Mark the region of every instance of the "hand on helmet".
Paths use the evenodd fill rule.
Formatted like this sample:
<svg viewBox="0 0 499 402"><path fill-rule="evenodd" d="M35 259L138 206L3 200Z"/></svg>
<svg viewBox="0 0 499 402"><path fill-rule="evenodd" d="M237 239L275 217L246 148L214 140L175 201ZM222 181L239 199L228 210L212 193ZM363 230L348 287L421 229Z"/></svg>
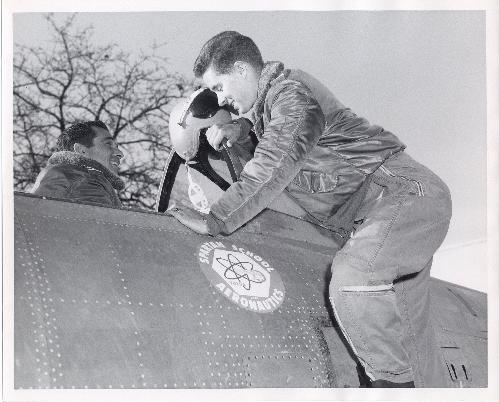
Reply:
<svg viewBox="0 0 499 402"><path fill-rule="evenodd" d="M220 148L223 140L227 138L227 146L230 147L236 142L241 134L241 127L237 120L226 124L216 124L208 128L206 132L206 136L209 143L217 152Z"/></svg>
<svg viewBox="0 0 499 402"><path fill-rule="evenodd" d="M242 136L248 134L251 128L251 125L249 121L243 118L224 124L216 124L210 127L206 132L206 136L209 143L215 150L219 150L223 140L227 138L227 146L230 147Z"/></svg>

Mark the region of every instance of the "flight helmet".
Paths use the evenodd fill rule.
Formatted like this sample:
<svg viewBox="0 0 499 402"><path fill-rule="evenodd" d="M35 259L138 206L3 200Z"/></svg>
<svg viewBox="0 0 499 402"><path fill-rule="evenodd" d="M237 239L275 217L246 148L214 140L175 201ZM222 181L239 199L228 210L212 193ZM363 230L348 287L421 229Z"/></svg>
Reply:
<svg viewBox="0 0 499 402"><path fill-rule="evenodd" d="M188 162L195 157L199 148L201 131L215 124L225 124L231 122L231 114L227 108L219 106L217 95L212 91L207 88L200 88L191 95L185 102L181 102L173 108L170 115L169 126L170 137L172 145L178 155Z"/></svg>

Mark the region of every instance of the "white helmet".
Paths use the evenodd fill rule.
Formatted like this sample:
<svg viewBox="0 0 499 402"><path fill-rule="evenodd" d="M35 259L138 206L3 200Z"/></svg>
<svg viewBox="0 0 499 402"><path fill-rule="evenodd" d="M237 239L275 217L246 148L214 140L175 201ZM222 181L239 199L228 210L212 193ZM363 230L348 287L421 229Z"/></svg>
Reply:
<svg viewBox="0 0 499 402"><path fill-rule="evenodd" d="M191 95L189 99L176 105L171 111L169 121L169 128L171 143L177 154L185 160L188 161L195 157L198 151L200 138L200 131L215 124L224 124L228 123L232 120L230 112L224 108L219 106L217 96L214 92L206 88L200 88Z"/></svg>

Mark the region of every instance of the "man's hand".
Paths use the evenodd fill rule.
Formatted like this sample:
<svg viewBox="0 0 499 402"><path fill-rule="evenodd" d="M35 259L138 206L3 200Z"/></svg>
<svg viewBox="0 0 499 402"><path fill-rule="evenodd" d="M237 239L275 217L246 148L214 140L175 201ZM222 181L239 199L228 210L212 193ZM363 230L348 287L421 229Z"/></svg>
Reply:
<svg viewBox="0 0 499 402"><path fill-rule="evenodd" d="M227 146L230 147L242 136L248 134L251 128L251 124L247 119L241 118L242 119L235 120L229 123L221 125L216 124L210 127L206 132L206 136L209 143L217 152L220 148L221 144L224 139L227 139Z"/></svg>
<svg viewBox="0 0 499 402"><path fill-rule="evenodd" d="M202 214L190 208L181 209L177 207L174 207L167 210L168 213L174 217L185 226L199 234L205 235L209 234L206 219Z"/></svg>

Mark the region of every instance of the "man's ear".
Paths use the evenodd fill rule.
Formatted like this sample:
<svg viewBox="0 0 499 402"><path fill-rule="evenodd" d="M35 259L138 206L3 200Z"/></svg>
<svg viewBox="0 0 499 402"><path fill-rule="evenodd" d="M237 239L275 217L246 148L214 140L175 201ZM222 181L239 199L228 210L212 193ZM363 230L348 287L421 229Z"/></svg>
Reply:
<svg viewBox="0 0 499 402"><path fill-rule="evenodd" d="M87 149L84 145L79 143L75 143L73 147L75 153L84 154L86 153Z"/></svg>
<svg viewBox="0 0 499 402"><path fill-rule="evenodd" d="M244 78L246 78L248 71L248 66L246 62L240 61L235 61L234 64L234 70L240 75Z"/></svg>

